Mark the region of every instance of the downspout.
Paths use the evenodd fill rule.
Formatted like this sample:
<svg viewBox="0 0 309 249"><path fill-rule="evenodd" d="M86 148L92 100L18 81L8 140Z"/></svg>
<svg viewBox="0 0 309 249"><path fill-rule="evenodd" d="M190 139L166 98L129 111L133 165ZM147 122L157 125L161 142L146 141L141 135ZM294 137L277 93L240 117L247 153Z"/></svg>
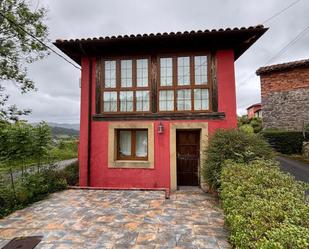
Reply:
<svg viewBox="0 0 309 249"><path fill-rule="evenodd" d="M88 80L89 84L88 83L89 90L88 88L89 93L88 98L88 132L87 151L87 186L91 187L91 134L92 106L92 71L93 67L92 63L92 59L88 56L89 62L89 76ZM79 46L80 50L83 55L87 57L87 54L84 49L81 42L80 41Z"/></svg>
<svg viewBox="0 0 309 249"><path fill-rule="evenodd" d="M89 93L88 104L89 102L88 111L88 144L87 163L87 186L91 186L91 128L92 104L92 64L92 60L93 59L89 58Z"/></svg>

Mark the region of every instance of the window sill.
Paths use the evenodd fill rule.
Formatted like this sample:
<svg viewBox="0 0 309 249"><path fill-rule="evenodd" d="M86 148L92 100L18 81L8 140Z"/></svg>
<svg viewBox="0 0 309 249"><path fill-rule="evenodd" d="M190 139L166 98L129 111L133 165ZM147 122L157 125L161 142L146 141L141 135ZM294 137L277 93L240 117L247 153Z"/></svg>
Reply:
<svg viewBox="0 0 309 249"><path fill-rule="evenodd" d="M112 164L107 167L110 168L115 168L138 169L152 169L154 168L152 163L150 161L130 160L117 160L113 162L112 163Z"/></svg>
<svg viewBox="0 0 309 249"><path fill-rule="evenodd" d="M160 113L135 114L129 113L123 114L125 113L107 114L97 114L93 115L93 120L98 121L121 121L128 120L132 121L137 120L177 120L181 119L188 120L223 120L225 117L225 113L221 112L213 112L207 111L209 112L182 112Z"/></svg>

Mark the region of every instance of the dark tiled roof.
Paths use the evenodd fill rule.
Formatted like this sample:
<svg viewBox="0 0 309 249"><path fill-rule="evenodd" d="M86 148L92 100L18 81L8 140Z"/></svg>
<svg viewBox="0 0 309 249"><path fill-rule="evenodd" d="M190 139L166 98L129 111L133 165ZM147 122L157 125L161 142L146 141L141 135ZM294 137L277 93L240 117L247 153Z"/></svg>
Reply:
<svg viewBox="0 0 309 249"><path fill-rule="evenodd" d="M155 33L145 34L147 33L141 34L136 34L112 36L108 36L96 38L96 37L92 38L70 39L64 39L66 40L58 39L56 40L55 44L66 43L84 42L95 41L113 40L130 39L141 38L156 37L160 37L165 36L163 37L176 36L192 35L197 34L205 34L212 33L237 31L236 32L242 31L259 29L259 28L263 29L265 27L262 25L258 25L256 26L251 26L247 28L246 27L236 28L238 27L233 28L229 28L223 29L224 28L217 29L213 29L209 30L207 29L203 31L202 30L194 31L195 30L180 32L182 31L174 32L167 32L159 33L153 34Z"/></svg>
<svg viewBox="0 0 309 249"><path fill-rule="evenodd" d="M253 107L260 106L261 106L261 103L255 103L257 104L253 104L247 108L246 107L247 110Z"/></svg>
<svg viewBox="0 0 309 249"><path fill-rule="evenodd" d="M206 51L218 49L234 49L235 60L242 54L269 29L261 25L248 27L205 30L163 33L151 34L124 35L93 38L70 39L66 40L58 39L53 44L75 61L80 64L82 56L112 56L121 55L167 53L186 51Z"/></svg>
<svg viewBox="0 0 309 249"><path fill-rule="evenodd" d="M306 60L302 60L285 63L272 65L263 67L260 67L256 72L257 75L266 74L278 71L282 71L291 69L301 67L309 67L309 59L304 59Z"/></svg>

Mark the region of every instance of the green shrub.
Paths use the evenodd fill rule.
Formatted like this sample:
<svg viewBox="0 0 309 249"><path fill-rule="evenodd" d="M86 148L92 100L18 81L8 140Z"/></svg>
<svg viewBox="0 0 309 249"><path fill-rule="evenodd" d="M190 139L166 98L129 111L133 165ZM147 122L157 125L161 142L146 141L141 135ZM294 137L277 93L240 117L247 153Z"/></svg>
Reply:
<svg viewBox="0 0 309 249"><path fill-rule="evenodd" d="M241 128L243 126L248 125L252 127L254 132L255 133L259 133L262 129L262 119L258 117L248 118L247 115L245 115L241 117L238 117L238 128Z"/></svg>
<svg viewBox="0 0 309 249"><path fill-rule="evenodd" d="M253 134L254 132L254 130L252 126L247 124L241 126L240 125L239 130L245 132L246 133Z"/></svg>
<svg viewBox="0 0 309 249"><path fill-rule="evenodd" d="M309 205L304 198L304 191L308 189L308 185L297 182L290 176L280 171L276 163L272 161L263 161L259 160L248 163L237 163L230 161L226 161L222 173L221 198L226 220L230 230L230 241L235 248L308 248L309 244Z"/></svg>
<svg viewBox="0 0 309 249"><path fill-rule="evenodd" d="M78 162L74 162L66 167L66 168L62 170L62 174L66 180L67 184L71 186L73 186L78 185L79 179L79 167Z"/></svg>
<svg viewBox="0 0 309 249"><path fill-rule="evenodd" d="M212 188L216 189L220 187L220 182L222 166L225 160L231 159L237 162L249 162L260 158L269 159L273 159L273 154L271 149L267 143L259 135L253 134L249 134L242 131L234 130L217 130L214 135L210 138L210 142L208 147L206 151L206 159L203 166L203 176L206 181Z"/></svg>
<svg viewBox="0 0 309 249"><path fill-rule="evenodd" d="M46 197L48 194L66 189L68 184L73 185L77 184L78 180L78 162L72 164L61 170L58 170L52 166L46 168L42 168L40 172L32 173L30 174L26 173L21 177L14 180L14 190L8 175L7 180L0 181L0 218L16 210L24 207L32 203L40 200Z"/></svg>
<svg viewBox="0 0 309 249"><path fill-rule="evenodd" d="M266 130L262 132L262 134L273 148L277 151L284 154L301 154L302 150L303 140L304 142L304 136L302 132L292 131L270 130ZM306 137L309 137L309 133L306 133Z"/></svg>

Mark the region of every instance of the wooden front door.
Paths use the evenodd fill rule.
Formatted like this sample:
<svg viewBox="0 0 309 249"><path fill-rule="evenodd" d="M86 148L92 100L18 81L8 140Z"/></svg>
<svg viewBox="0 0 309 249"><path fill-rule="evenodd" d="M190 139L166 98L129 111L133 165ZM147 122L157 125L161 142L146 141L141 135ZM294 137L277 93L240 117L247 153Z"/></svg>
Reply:
<svg viewBox="0 0 309 249"><path fill-rule="evenodd" d="M180 130L182 131L177 131L176 136L176 141L177 147L176 145L177 161L177 186L195 186L199 185L199 159L200 151L199 153L200 135L200 131L184 131Z"/></svg>

